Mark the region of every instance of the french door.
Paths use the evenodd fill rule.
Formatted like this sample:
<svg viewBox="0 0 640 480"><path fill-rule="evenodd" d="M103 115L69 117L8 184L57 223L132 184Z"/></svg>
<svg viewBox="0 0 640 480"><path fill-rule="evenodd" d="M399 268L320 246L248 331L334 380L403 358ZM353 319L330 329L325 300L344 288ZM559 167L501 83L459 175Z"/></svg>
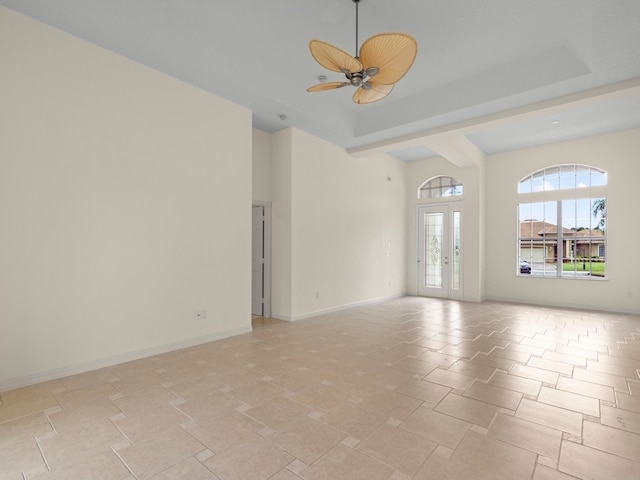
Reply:
<svg viewBox="0 0 640 480"><path fill-rule="evenodd" d="M418 234L418 295L423 296L457 299L462 299L462 202L454 202L449 204L429 205L418 206L417 230Z"/></svg>

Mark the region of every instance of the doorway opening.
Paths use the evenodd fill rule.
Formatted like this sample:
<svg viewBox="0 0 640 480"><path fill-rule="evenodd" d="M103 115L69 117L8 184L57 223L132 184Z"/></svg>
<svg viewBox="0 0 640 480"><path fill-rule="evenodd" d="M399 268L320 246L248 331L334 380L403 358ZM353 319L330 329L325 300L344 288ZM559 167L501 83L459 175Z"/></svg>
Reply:
<svg viewBox="0 0 640 480"><path fill-rule="evenodd" d="M257 202L252 205L252 303L251 307L252 317L252 322L255 317L270 317L271 313L271 204L266 202L262 203Z"/></svg>

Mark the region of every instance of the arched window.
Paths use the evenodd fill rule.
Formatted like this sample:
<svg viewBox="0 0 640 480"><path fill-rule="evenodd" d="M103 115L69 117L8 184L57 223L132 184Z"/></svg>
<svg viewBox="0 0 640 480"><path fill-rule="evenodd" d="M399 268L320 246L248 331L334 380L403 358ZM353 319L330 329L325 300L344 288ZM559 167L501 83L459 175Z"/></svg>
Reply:
<svg viewBox="0 0 640 480"><path fill-rule="evenodd" d="M564 164L547 167L529 175L518 182L518 192L526 195L528 202L518 204L518 245L517 274L521 276L533 276L555 278L565 278L596 279L605 277L606 257L606 199L603 195L602 187L607 185L607 175L605 171L585 165ZM577 199L564 194L558 198L553 191L575 189Z"/></svg>
<svg viewBox="0 0 640 480"><path fill-rule="evenodd" d="M447 176L437 176L428 180L421 185L418 190L418 199L436 198L443 197L459 196L463 194L463 184L454 178Z"/></svg>
<svg viewBox="0 0 640 480"><path fill-rule="evenodd" d="M607 181L606 172L596 168L583 165L573 164L563 164L544 168L527 176L518 183L518 193L526 193L581 188L606 185Z"/></svg>

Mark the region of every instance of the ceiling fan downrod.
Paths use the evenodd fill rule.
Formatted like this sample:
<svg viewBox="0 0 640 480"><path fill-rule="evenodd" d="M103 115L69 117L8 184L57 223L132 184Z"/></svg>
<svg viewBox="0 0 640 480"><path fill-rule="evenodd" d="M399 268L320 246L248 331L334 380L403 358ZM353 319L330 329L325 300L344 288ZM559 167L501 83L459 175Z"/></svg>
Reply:
<svg viewBox="0 0 640 480"><path fill-rule="evenodd" d="M366 90L371 89L371 83L368 81L369 77L375 76L379 70L377 67L370 67L365 70L364 69L359 72L353 73L347 71L343 71L352 85L356 87L362 86ZM352 0L356 6L355 38L355 54L354 58L360 60L359 51L359 11L358 7L361 0Z"/></svg>
<svg viewBox="0 0 640 480"><path fill-rule="evenodd" d="M355 36L355 58L358 59L359 57L359 52L358 33L358 26L359 22L358 17L358 7L360 0L353 0L356 6L356 15Z"/></svg>

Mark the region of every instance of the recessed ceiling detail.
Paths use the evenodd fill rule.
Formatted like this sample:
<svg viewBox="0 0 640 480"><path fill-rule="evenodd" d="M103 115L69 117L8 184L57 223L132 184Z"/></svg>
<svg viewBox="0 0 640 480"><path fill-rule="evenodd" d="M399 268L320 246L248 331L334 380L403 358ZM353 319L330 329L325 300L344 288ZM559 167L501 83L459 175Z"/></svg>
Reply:
<svg viewBox="0 0 640 480"><path fill-rule="evenodd" d="M230 2L205 2L198 0L121 0L99 1L63 0L0 0L0 4L164 73L252 109L255 127L270 132L293 126L351 151L385 145L389 152L412 146L404 140L470 125L462 134L485 153L640 126L637 111L640 94L637 88L626 89L624 99L603 97L594 102L583 96L579 102L571 100L574 96L627 82L640 82L640 64L637 47L640 43L640 2L600 0L497 0L476 3L466 0L390 2L386 0L362 0L361 38L369 38L381 32L408 32L420 46L410 70L382 101L358 105L343 91L308 94L305 89L318 81L319 67L307 48L310 38L324 39L338 46L353 46L353 3L349 0L259 2L254 0L237 0ZM560 114L554 117L535 105L567 99ZM516 112L503 124L479 121L506 112ZM520 110L537 111L536 118L516 115ZM549 123L557 117L562 123L552 128ZM287 123L278 117L286 111ZM329 70L327 83L334 81Z"/></svg>

